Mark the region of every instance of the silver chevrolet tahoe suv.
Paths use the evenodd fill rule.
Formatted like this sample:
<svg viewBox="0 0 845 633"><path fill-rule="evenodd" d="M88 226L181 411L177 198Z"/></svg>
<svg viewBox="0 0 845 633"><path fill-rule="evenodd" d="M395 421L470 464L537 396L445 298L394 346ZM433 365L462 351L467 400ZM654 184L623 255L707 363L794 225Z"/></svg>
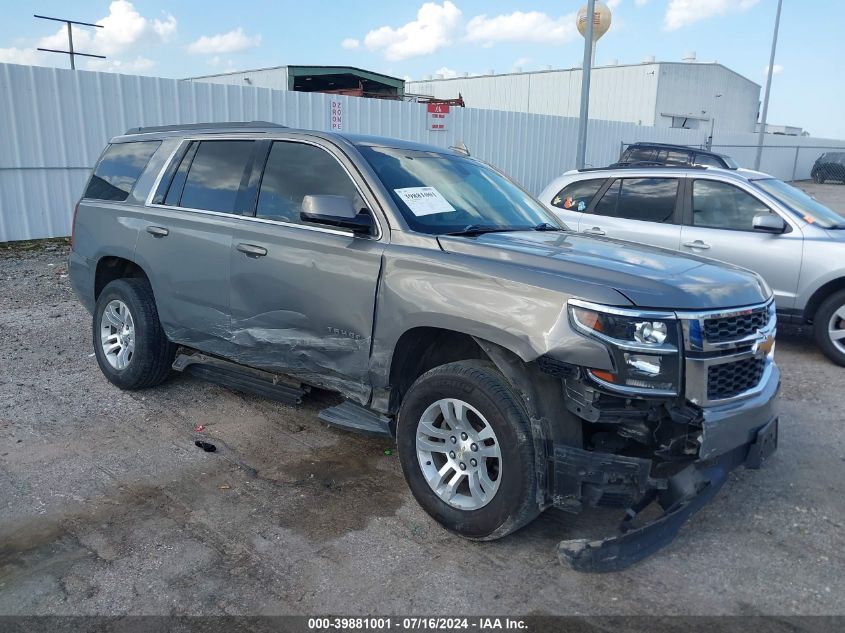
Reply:
<svg viewBox="0 0 845 633"><path fill-rule="evenodd" d="M753 270L762 276L773 289L780 321L812 325L817 346L834 362L845 367L845 214L828 208L799 189L763 173L742 169L696 168L635 165L567 172L548 185L539 198L573 230L631 241L714 258Z"/></svg>
<svg viewBox="0 0 845 633"><path fill-rule="evenodd" d="M394 140L309 131L257 123L133 129L111 141L101 156L75 212L69 270L74 290L93 316L93 347L102 373L119 388L138 389L161 384L172 370L189 372L234 388L297 403L313 386L338 392L344 401L319 413L321 419L340 428L395 437L404 475L418 503L442 525L472 540L496 539L525 525L548 507L575 513L591 505L620 508L619 531L602 539L562 541L558 557L580 571L624 568L668 543L685 520L717 492L733 467L758 467L777 447L777 419L774 403L781 377L772 356L776 322L772 291L758 275L709 260L570 231L511 180L466 153ZM648 522L639 514L654 504L664 513Z"/></svg>

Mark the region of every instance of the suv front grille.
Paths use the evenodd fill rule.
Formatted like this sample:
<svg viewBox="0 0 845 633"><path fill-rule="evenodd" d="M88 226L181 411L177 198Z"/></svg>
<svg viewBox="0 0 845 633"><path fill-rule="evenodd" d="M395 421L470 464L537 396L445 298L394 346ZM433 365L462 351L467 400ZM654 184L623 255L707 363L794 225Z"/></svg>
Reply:
<svg viewBox="0 0 845 633"><path fill-rule="evenodd" d="M735 362L713 365L708 368L707 375L707 396L709 400L719 400L736 396L757 386L762 378L766 362L765 358L754 357Z"/></svg>
<svg viewBox="0 0 845 633"><path fill-rule="evenodd" d="M754 333L767 325L769 319L768 310L765 306L756 309L746 314L739 314L726 317L705 319L703 327L705 342L716 343L741 339Z"/></svg>

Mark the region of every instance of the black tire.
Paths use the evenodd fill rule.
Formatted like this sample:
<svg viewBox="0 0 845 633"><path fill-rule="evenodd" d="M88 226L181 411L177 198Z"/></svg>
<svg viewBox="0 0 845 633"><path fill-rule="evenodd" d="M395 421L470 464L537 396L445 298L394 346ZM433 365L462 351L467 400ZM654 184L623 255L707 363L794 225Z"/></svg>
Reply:
<svg viewBox="0 0 845 633"><path fill-rule="evenodd" d="M814 336L817 344L824 354L837 365L845 366L845 352L837 347L829 334L829 328L831 320L837 312L845 307L845 290L841 290L829 296L817 309L813 320ZM840 319L838 323L839 327L845 328L845 319ZM845 348L845 338L839 341Z"/></svg>
<svg viewBox="0 0 845 633"><path fill-rule="evenodd" d="M162 383L168 376L174 359L176 347L167 338L160 323L152 291L147 280L132 278L112 281L100 293L95 306L92 329L94 350L99 367L109 381L122 389L133 390L151 387ZM135 330L134 343L134 350L125 369L114 368L107 359L100 339L101 319L106 306L113 300L120 300L127 306L132 316Z"/></svg>
<svg viewBox="0 0 845 633"><path fill-rule="evenodd" d="M504 536L528 524L540 513L536 500L536 480L534 451L528 416L520 398L493 364L485 361L459 361L436 367L419 377L404 396L398 416L397 429L397 445L404 476L415 498L425 511L449 530L473 540L493 540ZM458 398L475 407L486 419L496 436L501 452L501 482L492 499L484 506L474 510L459 509L445 502L432 490L424 476L417 456L416 443L417 429L423 413L429 406L443 398Z"/></svg>

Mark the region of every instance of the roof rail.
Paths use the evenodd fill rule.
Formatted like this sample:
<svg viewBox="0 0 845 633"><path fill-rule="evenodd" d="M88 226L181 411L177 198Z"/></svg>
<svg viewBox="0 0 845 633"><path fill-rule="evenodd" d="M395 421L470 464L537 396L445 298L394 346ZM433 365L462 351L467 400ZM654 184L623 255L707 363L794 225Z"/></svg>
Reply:
<svg viewBox="0 0 845 633"><path fill-rule="evenodd" d="M227 122L180 124L162 126L140 127L129 128L124 135L128 135L148 133L206 129L211 130L220 130L236 128L286 128L287 126L275 123L263 121L249 121L247 122Z"/></svg>
<svg viewBox="0 0 845 633"><path fill-rule="evenodd" d="M668 164L651 161L638 161L636 162L617 162L604 167L593 167L580 169L579 172L583 172L600 171L614 169L660 168L673 169L689 169L706 170L709 166L682 164Z"/></svg>

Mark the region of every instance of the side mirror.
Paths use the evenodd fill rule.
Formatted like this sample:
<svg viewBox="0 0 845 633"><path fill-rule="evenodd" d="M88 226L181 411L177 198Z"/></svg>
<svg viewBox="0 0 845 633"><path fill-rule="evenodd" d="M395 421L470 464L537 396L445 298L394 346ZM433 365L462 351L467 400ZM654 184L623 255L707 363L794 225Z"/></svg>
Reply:
<svg viewBox="0 0 845 633"><path fill-rule="evenodd" d="M786 222L778 215L766 213L754 215L752 226L753 230L767 233L778 234L784 233L786 229Z"/></svg>
<svg viewBox="0 0 845 633"><path fill-rule="evenodd" d="M343 196L327 195L305 195L303 201L300 215L301 221L352 230L354 233L367 234L372 233L373 219L368 209L357 210L351 199Z"/></svg>

